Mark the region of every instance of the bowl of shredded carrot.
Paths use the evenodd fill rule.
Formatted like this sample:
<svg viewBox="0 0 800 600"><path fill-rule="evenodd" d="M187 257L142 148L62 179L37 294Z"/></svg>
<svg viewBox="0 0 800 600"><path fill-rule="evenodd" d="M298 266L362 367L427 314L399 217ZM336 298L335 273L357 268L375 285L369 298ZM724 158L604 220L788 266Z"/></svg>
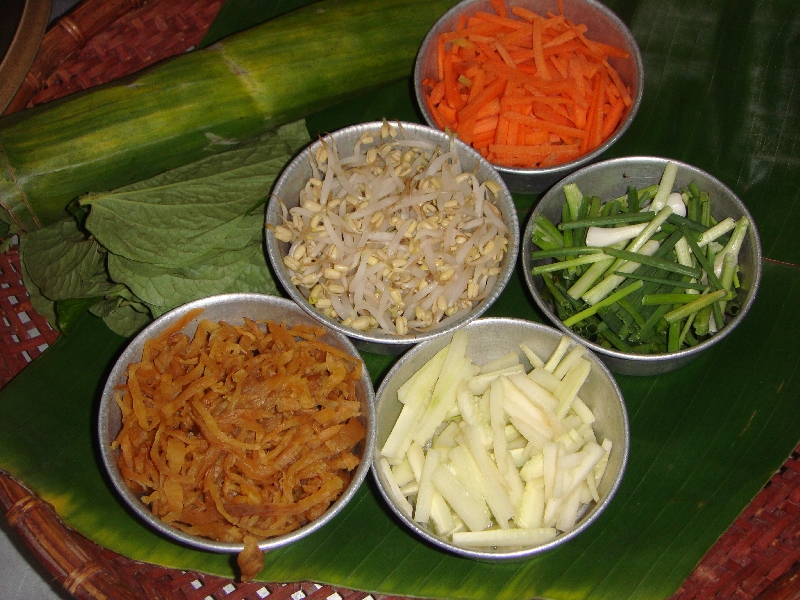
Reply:
<svg viewBox="0 0 800 600"><path fill-rule="evenodd" d="M512 192L541 193L571 172L600 158L623 134L633 121L642 100L644 71L641 53L631 32L613 11L595 0L463 0L444 14L428 33L419 49L414 72L415 93L424 118L432 126L453 132L496 167Z"/></svg>
<svg viewBox="0 0 800 600"><path fill-rule="evenodd" d="M236 554L242 580L250 580L263 569L263 552L295 542L324 526L347 504L362 483L369 468L375 436L374 393L369 375L358 353L346 336L323 326L287 298L243 293L215 296L191 302L161 316L141 332L122 353L109 376L100 401L98 429L102 461L115 490L127 506L153 529L172 541L208 551Z"/></svg>

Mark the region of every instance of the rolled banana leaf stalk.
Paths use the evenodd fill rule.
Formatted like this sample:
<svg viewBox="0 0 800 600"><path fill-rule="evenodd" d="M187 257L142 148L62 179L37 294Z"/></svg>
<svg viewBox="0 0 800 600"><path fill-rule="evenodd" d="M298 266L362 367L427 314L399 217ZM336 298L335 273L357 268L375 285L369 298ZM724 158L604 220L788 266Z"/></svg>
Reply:
<svg viewBox="0 0 800 600"><path fill-rule="evenodd" d="M84 194L110 190L201 159L354 95L405 77L411 73L416 52L427 31L456 0L322 0L225 39L209 47L167 61L117 83L0 119L0 216L1 221L28 232L63 219L70 201Z"/></svg>

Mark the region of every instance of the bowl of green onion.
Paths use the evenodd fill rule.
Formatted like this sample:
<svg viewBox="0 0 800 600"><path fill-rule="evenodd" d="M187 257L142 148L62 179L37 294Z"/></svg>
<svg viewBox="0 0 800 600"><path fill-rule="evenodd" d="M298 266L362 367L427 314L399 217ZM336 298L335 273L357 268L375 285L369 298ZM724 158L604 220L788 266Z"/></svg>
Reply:
<svg viewBox="0 0 800 600"><path fill-rule="evenodd" d="M761 278L761 247L755 223L741 200L718 179L692 165L659 157L624 157L596 163L568 175L542 197L530 217L523 236L521 253L525 280L536 304L559 329L588 346L617 374L651 375L669 372L686 364L731 333L745 317L755 299Z"/></svg>

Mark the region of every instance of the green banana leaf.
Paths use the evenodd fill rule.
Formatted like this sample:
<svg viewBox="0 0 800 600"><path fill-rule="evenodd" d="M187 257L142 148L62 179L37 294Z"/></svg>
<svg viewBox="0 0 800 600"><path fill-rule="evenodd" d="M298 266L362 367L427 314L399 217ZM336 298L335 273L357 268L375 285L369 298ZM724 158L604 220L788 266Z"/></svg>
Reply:
<svg viewBox="0 0 800 600"><path fill-rule="evenodd" d="M800 240L795 225L800 219L800 165L796 159L800 126L800 4L795 0L735 1L608 0L609 4L630 27L645 56L645 98L634 124L607 156L652 154L686 161L712 173L735 191L748 206L760 231L764 253L763 276L757 301L739 329L694 362L673 373L656 377L616 377L628 406L632 439L627 472L613 502L597 522L574 540L540 557L510 564L492 564L461 559L435 550L417 539L390 515L370 479L335 521L299 544L269 553L260 579L267 581L314 581L382 593L451 598L652 599L670 596L800 441ZM62 520L91 539L128 557L173 567L233 576L232 557L194 551L161 539L128 514L114 496L102 474L95 445L95 412L103 379L126 342L88 314L0 393L0 467L20 479L55 507ZM405 80L307 119L312 135L351 123L385 117L418 120L409 81ZM488 314L542 320L518 272ZM223 35L260 18L256 0L228 0L214 35ZM394 360L390 356L363 355L376 385ZM537 197L515 197L523 225ZM274 4L278 11L308 2L288 0Z"/></svg>

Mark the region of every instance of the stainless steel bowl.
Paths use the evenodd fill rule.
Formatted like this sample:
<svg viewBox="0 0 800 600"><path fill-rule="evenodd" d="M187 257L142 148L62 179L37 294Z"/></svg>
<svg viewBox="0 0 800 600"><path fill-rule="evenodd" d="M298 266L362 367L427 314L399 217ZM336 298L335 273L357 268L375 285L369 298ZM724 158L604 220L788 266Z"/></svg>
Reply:
<svg viewBox="0 0 800 600"><path fill-rule="evenodd" d="M627 413L622 395L613 377L604 364L589 350L585 355L592 365L590 375L580 392L580 397L594 413L597 419L593 426L598 440L608 438L614 443L605 474L598 489L600 501L589 505L574 530L543 544L518 550L477 549L457 546L407 516L392 500L387 482L377 466L382 448L402 408L397 398L397 389L450 341L452 336L443 336L420 344L404 355L387 374L377 392L377 438L372 468L372 474L384 499L395 514L409 529L434 546L460 556L487 561L504 561L525 559L552 549L571 540L589 527L609 505L622 479L628 458L630 435ZM527 369L531 369L520 351L520 344L524 344L543 358L550 356L562 337L560 332L549 326L524 320L508 318L480 318L463 327L470 337L466 355L479 366L510 352L519 352Z"/></svg>
<svg viewBox="0 0 800 600"><path fill-rule="evenodd" d="M251 293L237 293L213 296L188 303L162 315L136 336L116 361L103 390L99 407L98 432L101 459L113 486L125 504L146 524L169 539L199 549L223 553L238 553L243 550L244 544L220 542L185 533L168 525L152 514L135 493L126 485L117 465L120 450L112 450L111 445L121 428L121 412L114 399L115 387L126 382L126 370L129 364L140 360L145 341L158 335L194 308L203 308L204 312L182 330L191 337L200 319L241 324L245 316L253 320L272 320L290 325L303 324L317 326L321 325L288 299ZM322 527L337 515L352 498L362 483L369 469L375 442L376 426L373 385L365 368L355 391L361 404L361 421L367 433L359 447L361 462L352 475L352 479L340 497L316 520L288 534L259 542L259 548L264 551L285 546L307 536ZM328 329L321 339L337 349L353 356L358 356L356 349L344 335Z"/></svg>
<svg viewBox="0 0 800 600"><path fill-rule="evenodd" d="M659 183L668 159L656 157L627 157L605 161L588 166L566 177L544 195L532 213L525 230L521 253L523 270L527 285L536 303L550 321L562 331L590 348L616 373L631 375L654 375L672 371L692 361L703 352L729 335L745 317L756 297L761 277L761 246L756 226L746 207L730 189L710 174L688 164L672 160L678 167L678 174L673 189L678 189L694 182L711 196L711 213L718 220L731 216L735 221L746 214L751 225L740 251L739 260L741 286L736 295L741 306L737 316L728 321L723 329L695 346L672 353L656 354L633 354L605 348L580 337L562 324L552 304L543 298L541 290L544 285L541 276L532 276L531 267L546 261L531 261L531 253L534 248L531 238L536 216L541 213L557 225L561 220L561 209L565 199L562 186L576 182L582 192L606 200L624 195L629 184L639 188Z"/></svg>
<svg viewBox="0 0 800 600"><path fill-rule="evenodd" d="M563 0L564 13L571 21L585 23L588 27L587 35L590 39L623 48L630 54L630 59L609 58L609 64L617 70L623 82L629 85L632 103L616 130L606 141L594 150L572 161L551 167L530 169L495 166L512 192L525 193L541 193L572 171L598 160L625 132L632 122L641 104L644 86L644 69L642 55L631 32L615 13L597 0ZM436 123L426 103L422 81L429 78L438 79L438 69L436 56L439 34L455 29L462 14L472 15L479 11L493 12L490 0L463 0L446 12L434 25L424 39L417 56L414 72L414 84L417 101L424 118L431 126L436 127ZM511 4L525 8L540 14L559 12L559 0L516 0Z"/></svg>
<svg viewBox="0 0 800 600"><path fill-rule="evenodd" d="M289 272L282 260L289 248L289 243L279 241L268 228L265 233L267 254L279 281L290 297L311 315L333 329L350 337L358 349L383 354L401 354L417 343L451 332L483 314L497 299L509 280L515 267L519 248L519 223L513 199L502 179L494 168L476 152L456 139L456 148L463 170L476 173L480 180L490 180L496 182L500 188L499 197L495 200L503 221L510 231L508 250L501 266L502 271L489 295L469 312L458 319L427 332L410 332L403 336L377 331L360 331L343 325L338 321L327 317L315 309L291 281ZM280 204L275 198L280 198L288 209L299 205L299 194L312 174L310 160L322 142L317 141L305 149L288 165L274 186L272 197L267 209L266 220L267 225L282 225ZM371 122L346 127L330 134L340 154L350 154L364 132L379 132L382 122ZM445 133L424 125L409 123L400 123L407 138L449 145L450 139Z"/></svg>

